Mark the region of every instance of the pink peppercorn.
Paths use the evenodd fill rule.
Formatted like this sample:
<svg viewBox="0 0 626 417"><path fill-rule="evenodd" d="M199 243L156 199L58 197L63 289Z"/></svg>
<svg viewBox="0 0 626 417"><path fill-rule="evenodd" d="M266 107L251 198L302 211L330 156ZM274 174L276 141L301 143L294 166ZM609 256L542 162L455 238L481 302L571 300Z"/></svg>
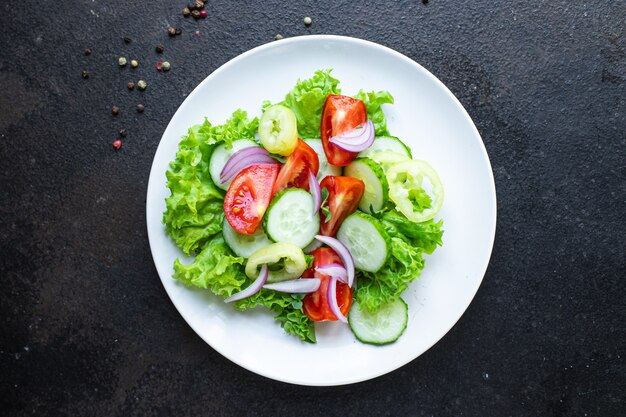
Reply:
<svg viewBox="0 0 626 417"><path fill-rule="evenodd" d="M115 140L112 144L115 149L118 150L120 149L122 145L122 141L118 139L119 140Z"/></svg>

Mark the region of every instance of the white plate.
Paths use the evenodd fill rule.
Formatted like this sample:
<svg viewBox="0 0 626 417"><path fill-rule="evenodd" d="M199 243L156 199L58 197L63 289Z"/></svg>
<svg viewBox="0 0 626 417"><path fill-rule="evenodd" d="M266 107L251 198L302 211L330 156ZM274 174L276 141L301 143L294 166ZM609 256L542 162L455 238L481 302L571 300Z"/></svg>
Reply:
<svg viewBox="0 0 626 417"><path fill-rule="evenodd" d="M445 335L465 311L477 291L487 267L493 245L496 222L496 198L493 176L488 157L478 131L460 103L442 83L425 69L402 54L377 44L347 37L322 35L291 38L257 47L233 59L208 76L185 100L170 122L157 149L150 176L147 197L147 227L153 257L161 280L174 305L196 333L218 352L244 368L273 379L302 385L336 385L353 383L373 378L389 372L415 359ZM333 68L333 75L341 81L342 92L349 95L361 90L389 90L395 98L395 105L385 107L390 132L405 141L412 149L415 158L427 160L438 172L445 188L446 198L440 217L444 219L444 245L428 258L421 279L413 283L403 296L409 307L409 324L403 336L395 343L381 347L363 344L355 340L348 327L337 323L323 323L316 326L317 344L308 344L284 333L269 312L258 311L242 313L203 290L188 288L171 278L173 261L182 254L164 232L161 220L168 192L165 173L177 150L177 145L189 126L201 122L206 115L212 123L223 123L236 108L243 108L253 115L259 115L262 100L280 101L300 78L309 78L316 69Z"/></svg>

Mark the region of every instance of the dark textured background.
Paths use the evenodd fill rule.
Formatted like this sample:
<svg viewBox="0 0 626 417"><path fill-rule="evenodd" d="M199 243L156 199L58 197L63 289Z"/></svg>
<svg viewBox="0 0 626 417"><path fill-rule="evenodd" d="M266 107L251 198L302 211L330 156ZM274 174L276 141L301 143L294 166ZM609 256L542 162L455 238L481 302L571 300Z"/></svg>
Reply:
<svg viewBox="0 0 626 417"><path fill-rule="evenodd" d="M130 2L96 0L42 1L27 0L0 5L0 415L96 416L147 415L502 416L624 416L626 381L626 54L626 14L623 2L568 0L538 1L454 0L362 2L342 1L294 2L209 0L207 20L195 22L180 15L186 0ZM480 130L492 162L498 194L498 230L490 266L476 298L460 321L436 346L403 368L374 380L346 387L314 388L287 385L260 377L231 363L206 345L186 324L170 302L155 272L146 234L144 201L151 162L164 127L186 96L204 77L236 55L273 39L276 32L288 36L323 33L343 34L379 42L415 59L442 80L462 102ZM168 73L156 73L154 46L161 41L173 69ZM150 83L146 92L126 91L125 82L142 78ZM117 67L120 54L141 61L138 70ZM129 132L119 153L110 145L121 127ZM165 31L169 23L182 28L182 35L170 40ZM315 22L307 29L301 21L308 14ZM144 115L134 111L139 101L147 106ZM112 103L121 108L119 117L110 114ZM92 74L88 81L81 78L83 68ZM93 48L92 57L82 55L85 47Z"/></svg>

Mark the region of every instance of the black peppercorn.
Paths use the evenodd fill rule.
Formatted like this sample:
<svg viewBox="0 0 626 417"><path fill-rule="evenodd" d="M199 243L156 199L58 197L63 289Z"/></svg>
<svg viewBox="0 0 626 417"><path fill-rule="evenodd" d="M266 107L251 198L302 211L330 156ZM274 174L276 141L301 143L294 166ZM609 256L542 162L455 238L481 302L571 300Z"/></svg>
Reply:
<svg viewBox="0 0 626 417"><path fill-rule="evenodd" d="M161 54L164 52L164 48L162 44L158 44L155 48L156 53Z"/></svg>
<svg viewBox="0 0 626 417"><path fill-rule="evenodd" d="M88 79L89 77L89 72L85 70L84 69L81 73L82 78L84 79Z"/></svg>
<svg viewBox="0 0 626 417"><path fill-rule="evenodd" d="M92 51L90 48L85 48L84 51L84 55L87 56L91 55Z"/></svg>
<svg viewBox="0 0 626 417"><path fill-rule="evenodd" d="M121 129L119 132L119 135L122 137L126 137L127 135L127 131L125 129Z"/></svg>
<svg viewBox="0 0 626 417"><path fill-rule="evenodd" d="M137 107L137 112L142 113L144 112L145 108L146 107L142 104L138 104Z"/></svg>
<svg viewBox="0 0 626 417"><path fill-rule="evenodd" d="M128 82L127 85L128 90L134 90L135 86L135 83L131 81L132 82Z"/></svg>
<svg viewBox="0 0 626 417"><path fill-rule="evenodd" d="M114 115L118 115L119 113L119 108L117 106L113 105L111 109L112 114Z"/></svg>
<svg viewBox="0 0 626 417"><path fill-rule="evenodd" d="M182 34L182 30L180 28L176 28L175 31L175 35L180 35Z"/></svg>
<svg viewBox="0 0 626 417"><path fill-rule="evenodd" d="M130 38L125 36L124 38L123 36L123 39L124 43L129 44L131 43L131 39Z"/></svg>

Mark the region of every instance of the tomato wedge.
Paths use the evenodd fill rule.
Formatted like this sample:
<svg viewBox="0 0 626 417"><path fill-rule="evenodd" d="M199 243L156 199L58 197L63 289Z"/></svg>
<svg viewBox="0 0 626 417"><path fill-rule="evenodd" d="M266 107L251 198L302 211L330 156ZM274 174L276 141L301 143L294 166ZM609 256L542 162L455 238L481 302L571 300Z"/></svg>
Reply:
<svg viewBox="0 0 626 417"><path fill-rule="evenodd" d="M354 177L344 176L326 176L321 182L320 187L323 193L328 193L326 200L321 209L321 234L327 236L334 236L345 218L356 210L364 193L365 186L363 181ZM330 215L330 219L328 219L328 211Z"/></svg>
<svg viewBox="0 0 626 417"><path fill-rule="evenodd" d="M334 250L324 247L316 249L309 254L315 257L311 268L303 273L303 277L316 277L321 279L320 286L317 291L306 295L303 300L303 310L312 321L336 321L337 319L330 307L328 297L328 286L331 278L327 275L314 271L316 267L333 263L342 264L341 260ZM353 290L345 283L337 281L337 302L342 313L346 316L352 304L353 298Z"/></svg>
<svg viewBox="0 0 626 417"><path fill-rule="evenodd" d="M259 225L270 202L272 195L272 189L278 174L280 168L280 164L255 164L244 169L238 174L232 182L225 196L224 203L224 210L227 221L237 232L248 235L253 234Z"/></svg>
<svg viewBox="0 0 626 417"><path fill-rule="evenodd" d="M299 139L294 151L287 158L279 173L273 188L273 195L286 188L294 187L303 188L308 190L308 186L309 170L313 171L316 176L319 169L319 159L316 152L303 140Z"/></svg>
<svg viewBox="0 0 626 417"><path fill-rule="evenodd" d="M357 153L345 151L334 144L329 142L332 137L340 135L357 127L367 122L367 110L363 101L348 96L336 95L329 95L326 99L322 112L320 131L323 146L326 157L330 164L338 166L346 166L357 157Z"/></svg>

